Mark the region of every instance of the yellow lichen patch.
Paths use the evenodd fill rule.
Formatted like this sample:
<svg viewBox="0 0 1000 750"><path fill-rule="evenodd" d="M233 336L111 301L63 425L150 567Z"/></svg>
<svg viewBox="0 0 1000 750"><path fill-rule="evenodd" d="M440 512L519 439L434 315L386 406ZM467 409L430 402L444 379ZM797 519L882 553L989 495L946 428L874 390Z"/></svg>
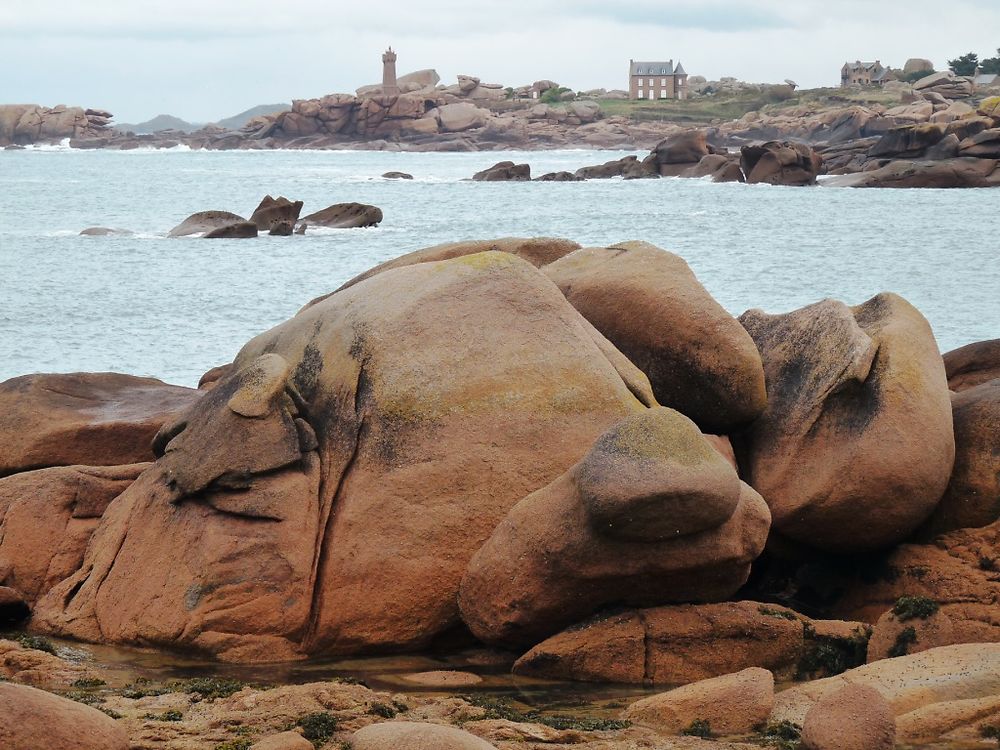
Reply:
<svg viewBox="0 0 1000 750"><path fill-rule="evenodd" d="M682 465L697 465L718 455L706 440L702 439L701 433L692 421L672 409L657 408L628 419L621 423L614 432L609 446L615 452L638 459L655 460L669 459Z"/></svg>

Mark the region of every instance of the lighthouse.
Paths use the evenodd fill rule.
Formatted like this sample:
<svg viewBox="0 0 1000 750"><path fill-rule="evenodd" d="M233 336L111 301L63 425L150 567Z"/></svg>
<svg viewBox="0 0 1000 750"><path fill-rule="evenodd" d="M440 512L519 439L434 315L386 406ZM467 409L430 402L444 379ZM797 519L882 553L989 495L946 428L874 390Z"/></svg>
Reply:
<svg viewBox="0 0 1000 750"><path fill-rule="evenodd" d="M382 56L383 66L383 73L382 94L388 96L394 96L399 95L400 91L397 83L396 70L396 64L397 56L390 46Z"/></svg>

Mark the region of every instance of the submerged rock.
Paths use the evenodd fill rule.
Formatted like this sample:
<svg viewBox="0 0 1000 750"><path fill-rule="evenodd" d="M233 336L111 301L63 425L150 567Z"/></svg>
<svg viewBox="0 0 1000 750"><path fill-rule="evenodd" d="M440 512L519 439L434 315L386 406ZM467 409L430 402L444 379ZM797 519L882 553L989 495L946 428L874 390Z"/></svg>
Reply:
<svg viewBox="0 0 1000 750"><path fill-rule="evenodd" d="M378 207L370 205L357 203L342 203L332 205L320 211L307 215L301 219L300 224L333 228L356 228L377 226L383 219L383 213Z"/></svg>
<svg viewBox="0 0 1000 750"><path fill-rule="evenodd" d="M291 201L281 195L277 198L267 195L261 201L250 217L249 222L254 223L259 231L267 231L273 233L273 228L281 226L293 226L298 219L303 205L302 201ZM288 234L292 233L289 228Z"/></svg>
<svg viewBox="0 0 1000 750"><path fill-rule="evenodd" d="M259 232L257 223L250 221L232 224L217 228L206 233L202 238L213 238L232 239L253 238L257 237Z"/></svg>
<svg viewBox="0 0 1000 750"><path fill-rule="evenodd" d="M486 169L474 174L472 178L473 181L527 181L531 179L530 174L530 165L526 164L516 164L510 161L501 161Z"/></svg>
<svg viewBox="0 0 1000 750"><path fill-rule="evenodd" d="M234 224L247 221L244 217L227 211L210 210L198 212L190 216L178 225L169 231L168 236L173 237L204 233Z"/></svg>

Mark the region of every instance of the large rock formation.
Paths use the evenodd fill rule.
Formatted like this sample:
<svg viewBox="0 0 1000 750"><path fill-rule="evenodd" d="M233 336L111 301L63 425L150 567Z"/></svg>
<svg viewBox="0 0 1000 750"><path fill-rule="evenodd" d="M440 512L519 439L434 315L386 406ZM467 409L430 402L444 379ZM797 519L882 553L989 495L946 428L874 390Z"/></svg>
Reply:
<svg viewBox="0 0 1000 750"><path fill-rule="evenodd" d="M854 308L829 299L787 314L769 315L754 309L740 318L761 351L767 384L767 410L748 429L745 467L749 481L766 499L773 513L774 530L807 546L838 552L878 549L902 540L930 515L944 492L953 466L955 451L950 402L943 364L929 325L916 309L896 295L882 294Z"/></svg>
<svg viewBox="0 0 1000 750"><path fill-rule="evenodd" d="M755 343L737 321L710 296L681 257L642 242L628 242L608 248L589 248L576 251L546 266L543 272L561 288L569 301L600 331L649 377L658 402L684 413L707 432L727 433L761 415L766 403L764 373Z"/></svg>
<svg viewBox="0 0 1000 750"><path fill-rule="evenodd" d="M671 409L660 407L630 417L603 434L583 460L551 484L518 502L471 561L458 594L462 617L474 635L485 642L527 646L612 603L641 606L690 601L717 601L731 595L746 581L751 563L760 553L767 536L770 515L758 494L742 483L726 460L707 442L692 422Z"/></svg>
<svg viewBox="0 0 1000 750"><path fill-rule="evenodd" d="M0 477L21 471L57 466L129 464L153 459L151 440L160 427L196 402L202 394L198 390L169 385L158 380L113 373L28 374L0 383Z"/></svg>
<svg viewBox="0 0 1000 750"><path fill-rule="evenodd" d="M822 159L810 146L799 143L771 141L759 146L744 146L741 153L741 168L748 184L762 183L766 184L796 186L815 185L822 166Z"/></svg>
<svg viewBox="0 0 1000 750"><path fill-rule="evenodd" d="M108 123L112 115L106 111L61 105L51 108L32 105L2 104L0 108L0 146L57 142L69 138L95 138L107 135L110 131Z"/></svg>
<svg viewBox="0 0 1000 750"><path fill-rule="evenodd" d="M611 424L654 403L646 379L576 312L548 279L528 263L506 253L488 252L437 263L425 263L383 272L304 309L296 317L246 344L228 374L190 411L160 432L155 445L160 459L107 508L80 571L49 592L36 606L34 624L47 630L92 640L193 646L233 659L282 659L305 653L345 653L381 648L418 648L458 624L456 592L469 560L514 503L567 471ZM723 533L711 531L703 553L719 566L717 578L699 587L713 597L739 583L766 530L766 508L752 496ZM729 543L729 550L711 547L715 538ZM754 518L744 530L740 517Z"/></svg>

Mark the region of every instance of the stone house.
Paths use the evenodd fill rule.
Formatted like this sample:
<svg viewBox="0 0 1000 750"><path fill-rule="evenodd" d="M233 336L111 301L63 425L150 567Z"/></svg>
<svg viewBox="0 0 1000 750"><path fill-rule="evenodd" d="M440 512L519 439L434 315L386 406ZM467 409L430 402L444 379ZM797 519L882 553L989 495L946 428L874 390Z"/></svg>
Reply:
<svg viewBox="0 0 1000 750"><path fill-rule="evenodd" d="M688 95L688 75L679 61L675 67L672 61L640 61L630 60L628 93L630 99L686 99Z"/></svg>
<svg viewBox="0 0 1000 750"><path fill-rule="evenodd" d="M892 69L882 65L879 60L872 62L863 62L859 60L852 63L847 61L841 69L841 87L860 86L882 86L886 81L895 79Z"/></svg>

